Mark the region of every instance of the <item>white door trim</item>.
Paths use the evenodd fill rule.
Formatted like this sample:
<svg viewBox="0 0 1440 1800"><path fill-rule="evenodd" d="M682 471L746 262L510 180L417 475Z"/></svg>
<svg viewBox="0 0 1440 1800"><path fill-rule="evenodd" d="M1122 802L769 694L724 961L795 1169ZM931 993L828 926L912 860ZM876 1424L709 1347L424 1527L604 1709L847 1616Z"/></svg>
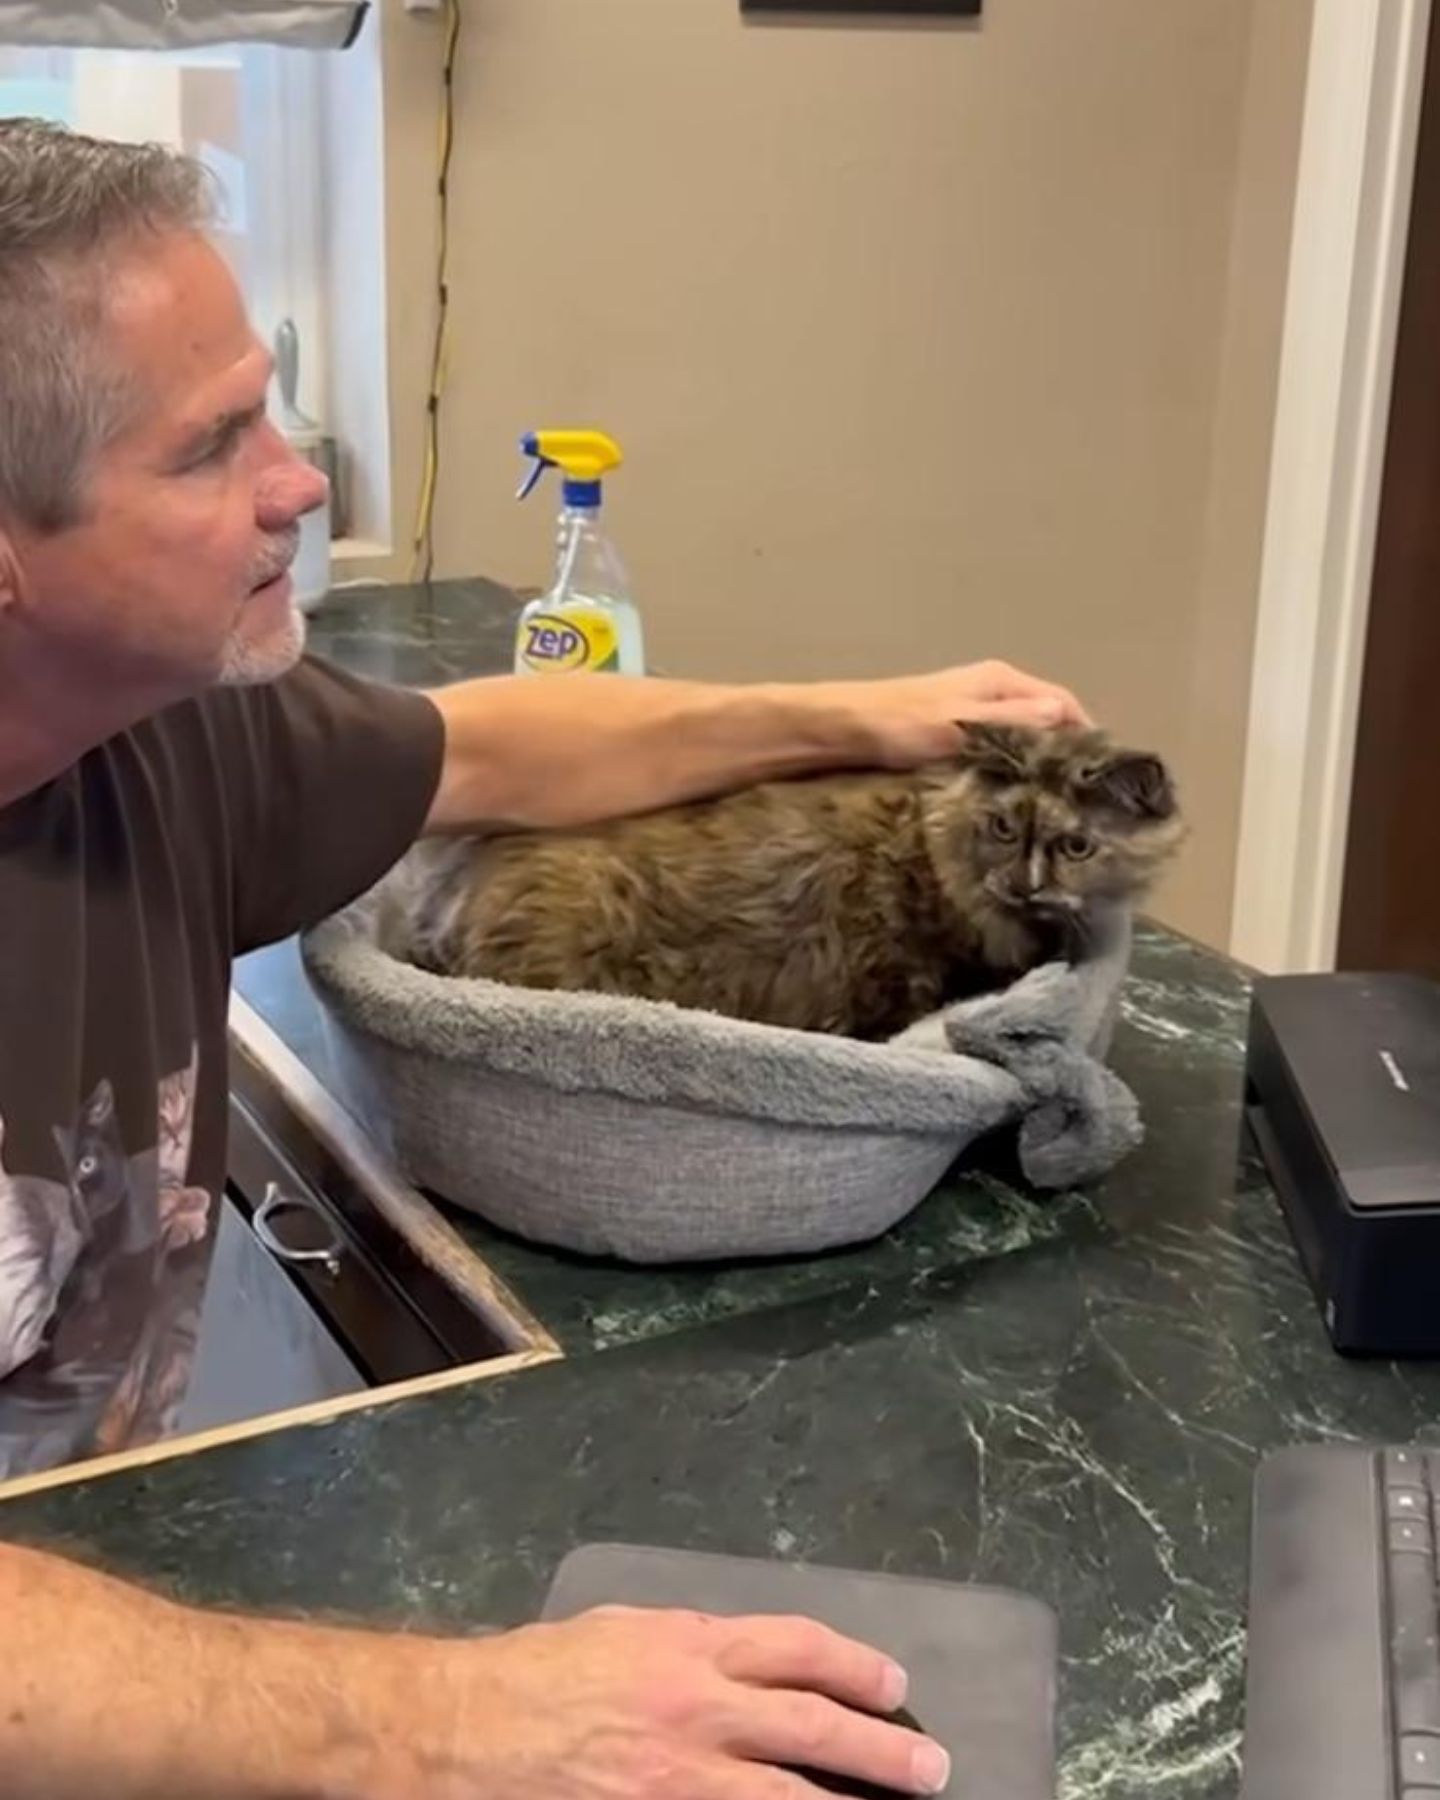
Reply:
<svg viewBox="0 0 1440 1800"><path fill-rule="evenodd" d="M1356 722L1431 0L1315 0L1308 67L1260 580L1231 939L1232 953L1266 970L1322 969L1334 965Z"/></svg>

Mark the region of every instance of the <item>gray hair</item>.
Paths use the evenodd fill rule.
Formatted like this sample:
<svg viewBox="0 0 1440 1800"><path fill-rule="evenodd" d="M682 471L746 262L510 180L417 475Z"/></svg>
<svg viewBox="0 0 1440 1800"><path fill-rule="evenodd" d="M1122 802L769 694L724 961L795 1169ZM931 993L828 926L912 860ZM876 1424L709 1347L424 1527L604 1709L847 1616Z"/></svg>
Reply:
<svg viewBox="0 0 1440 1800"><path fill-rule="evenodd" d="M105 350L106 275L110 254L147 232L201 229L213 218L213 190L205 167L160 145L133 145L97 140L36 119L0 118L0 521L8 518L39 531L57 531L83 514L84 486L98 452L126 423L133 400L130 384Z"/></svg>

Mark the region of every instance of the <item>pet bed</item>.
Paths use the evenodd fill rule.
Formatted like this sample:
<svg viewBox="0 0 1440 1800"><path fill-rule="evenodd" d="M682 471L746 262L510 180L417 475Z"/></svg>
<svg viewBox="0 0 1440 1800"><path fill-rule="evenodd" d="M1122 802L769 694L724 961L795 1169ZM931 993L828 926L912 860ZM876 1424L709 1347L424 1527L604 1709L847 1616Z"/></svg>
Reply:
<svg viewBox="0 0 1440 1800"><path fill-rule="evenodd" d="M883 1045L759 1025L653 1002L591 994L561 994L435 975L393 958L377 941L377 902L372 894L305 935L306 969L325 1009L346 1099L412 1181L520 1236L577 1251L648 1263L808 1253L880 1235L911 1210L980 1134L1015 1125L1022 1171L1036 1187L1063 1188L1100 1175L1139 1140L1137 1109L1129 1090L1102 1063L1130 945L1128 921L1112 926L1105 949L1077 966L1045 965L1003 991L957 1004Z"/></svg>

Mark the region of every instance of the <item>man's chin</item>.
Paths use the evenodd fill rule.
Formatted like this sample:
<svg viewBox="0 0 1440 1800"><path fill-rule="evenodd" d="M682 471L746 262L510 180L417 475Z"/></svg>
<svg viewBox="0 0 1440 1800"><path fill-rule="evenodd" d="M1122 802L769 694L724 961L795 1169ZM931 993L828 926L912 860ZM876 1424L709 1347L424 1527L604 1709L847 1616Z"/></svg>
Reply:
<svg viewBox="0 0 1440 1800"><path fill-rule="evenodd" d="M248 686L264 684L282 677L299 662L305 650L307 627L304 616L292 602L283 622L260 635L247 632L243 621L224 646L217 680L221 686Z"/></svg>

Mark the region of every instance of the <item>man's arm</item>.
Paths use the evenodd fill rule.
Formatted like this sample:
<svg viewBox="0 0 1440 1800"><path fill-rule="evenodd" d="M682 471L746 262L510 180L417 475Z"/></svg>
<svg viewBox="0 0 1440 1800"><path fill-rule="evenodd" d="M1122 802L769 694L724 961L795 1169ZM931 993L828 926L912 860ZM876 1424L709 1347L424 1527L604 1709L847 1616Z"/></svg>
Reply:
<svg viewBox="0 0 1440 1800"><path fill-rule="evenodd" d="M442 779L425 828L430 831L573 826L677 803L773 778L846 767L911 767L956 751L964 723L993 722L1039 725L1084 721L1083 709L1068 691L993 661L923 676L864 682L725 686L592 675L489 678L433 691L446 725L446 749Z"/></svg>
<svg viewBox="0 0 1440 1800"><path fill-rule="evenodd" d="M904 1793L937 1793L948 1779L948 1758L926 1739L874 1716L904 1702L904 1674L883 1656L806 1621L604 1610L562 1625L538 1626L475 1641L390 1636L208 1614L179 1606L49 1556L0 1545L0 1793L8 1800L408 1800L763 1800L819 1800L818 1789L779 1772L775 1764L826 1769Z"/></svg>
<svg viewBox="0 0 1440 1800"><path fill-rule="evenodd" d="M347 1753L359 1755L359 1722L371 1705L376 1723L384 1716L384 1688L344 1634L195 1613L57 1558L0 1545L0 1614L6 1649L0 1660L0 1791L10 1800L219 1800L370 1792L341 1784ZM392 1651L393 1676L409 1685L397 1665L409 1649L403 1642Z"/></svg>

